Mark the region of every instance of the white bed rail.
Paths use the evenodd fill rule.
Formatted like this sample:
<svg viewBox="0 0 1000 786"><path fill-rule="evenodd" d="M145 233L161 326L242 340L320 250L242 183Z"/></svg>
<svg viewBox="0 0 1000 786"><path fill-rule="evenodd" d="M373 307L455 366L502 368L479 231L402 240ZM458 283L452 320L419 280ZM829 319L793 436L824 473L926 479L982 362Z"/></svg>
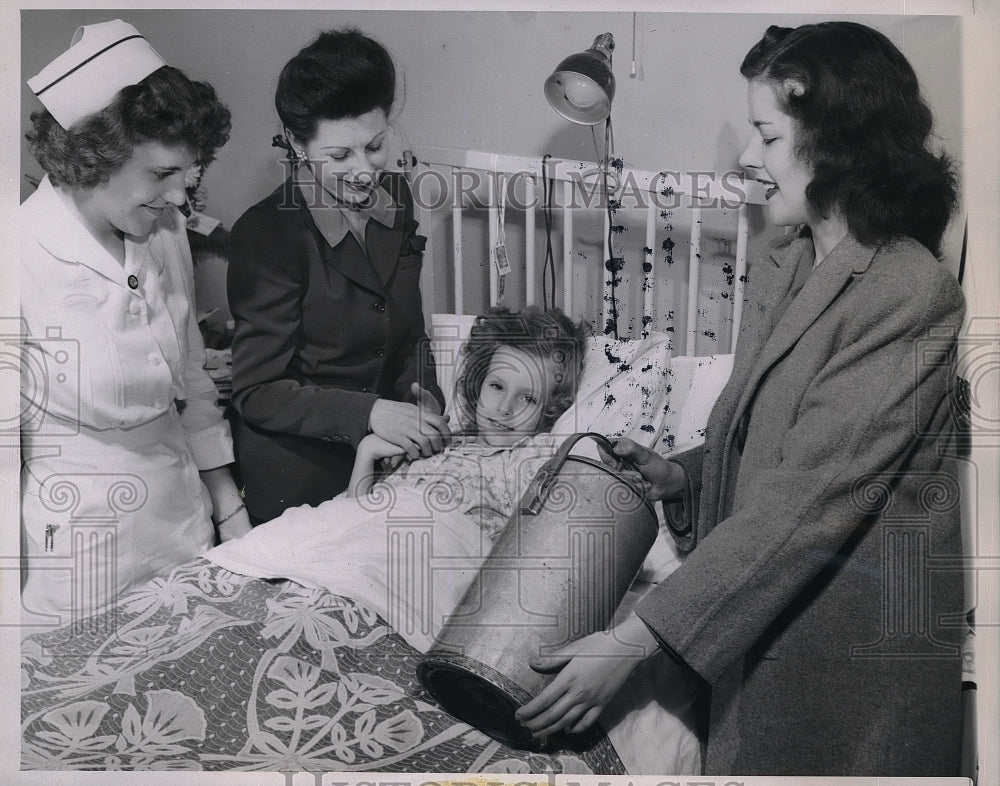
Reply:
<svg viewBox="0 0 1000 786"><path fill-rule="evenodd" d="M503 284L495 256L507 209L514 209L524 215L524 304L538 304L541 272L537 258L539 211L545 216L544 195L551 199L553 223L549 237L554 243L561 235L561 254L553 253L553 264L561 266L562 293L557 304L572 315L577 304L573 271L578 257L579 229L573 220L580 208L603 211L603 311L601 325L605 333L618 332L617 288L631 273L621 269L623 257L608 241L624 228L614 223L625 212L645 211L642 265L640 334L644 336L654 329L670 329L655 324L654 312L661 280L658 274L657 237L670 235L664 228L667 206L690 216L690 242L688 262L684 354L695 355L699 323L699 289L706 239L703 235L703 211L715 207L736 211L736 223L731 298L730 349L734 344L742 309L749 234L748 205L764 203L762 187L732 171L716 177L703 172L654 171L635 169L612 161L608 191L604 191L604 175L593 162L419 146L405 156L422 226L430 226L428 211L450 208L451 239L449 264L453 278L450 306L437 304L427 293L428 310L465 314L467 272L489 259L489 305L499 303ZM470 259L463 238L463 216L472 207L485 208L488 224L487 249L475 249ZM431 264L424 266L423 292L434 293L434 276L447 270L438 256L444 245L430 234ZM523 183L523 197L508 205L516 183ZM719 237L729 247L733 238ZM509 256L521 256L512 248Z"/></svg>

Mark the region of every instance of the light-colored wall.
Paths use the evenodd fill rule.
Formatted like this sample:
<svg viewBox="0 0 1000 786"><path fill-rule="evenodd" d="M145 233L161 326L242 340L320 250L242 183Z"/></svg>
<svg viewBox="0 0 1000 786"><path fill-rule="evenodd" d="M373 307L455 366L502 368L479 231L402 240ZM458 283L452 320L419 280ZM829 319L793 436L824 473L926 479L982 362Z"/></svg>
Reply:
<svg viewBox="0 0 1000 786"><path fill-rule="evenodd" d="M795 25L830 17L740 14L640 13L635 17L635 79L629 76L633 45L633 13L485 12L170 10L35 10L22 12L22 75L27 79L67 45L76 26L119 17L136 24L167 60L193 77L210 80L233 111L233 134L206 176L208 211L228 225L281 181L280 152L269 141L281 129L273 108L273 90L280 67L321 29L353 25L380 39L392 52L403 78L397 113L396 153L408 145L428 145L591 160L597 157L591 129L566 123L547 106L541 89L545 78L562 56L587 48L599 32L613 32L617 45L613 61L618 85L613 114L615 152L630 164L640 168L723 172L734 168L748 133L744 82L737 71L743 56L769 24ZM962 127L961 26L954 17L849 16L883 30L911 59L934 111L942 143L960 160ZM951 265L956 267L962 226L956 225L945 248ZM22 128L28 128L28 114L39 106L22 82ZM38 173L22 139L22 158L26 172Z"/></svg>

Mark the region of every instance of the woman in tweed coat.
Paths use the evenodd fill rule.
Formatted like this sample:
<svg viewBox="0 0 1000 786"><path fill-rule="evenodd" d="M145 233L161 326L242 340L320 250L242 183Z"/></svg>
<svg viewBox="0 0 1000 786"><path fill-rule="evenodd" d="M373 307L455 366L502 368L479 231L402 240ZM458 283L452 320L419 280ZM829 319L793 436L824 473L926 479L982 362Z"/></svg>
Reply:
<svg viewBox="0 0 1000 786"><path fill-rule="evenodd" d="M614 450L635 462L651 498L664 501L669 527L688 558L613 632L593 634L533 666L561 672L542 693L518 712L521 720L540 737L588 727L639 661L625 654L629 644L665 650L703 679L708 697L704 770L709 774L957 775L961 738L959 636L963 599L962 574L946 567L961 555L955 435L949 403L954 345L965 311L960 288L935 255L957 198L950 162L927 148L932 119L907 60L882 34L856 23L829 23L792 29L771 27L744 60L753 137L740 160L766 187L771 220L801 229L766 248L751 267L732 377L712 411L705 445L668 459L621 439Z"/></svg>

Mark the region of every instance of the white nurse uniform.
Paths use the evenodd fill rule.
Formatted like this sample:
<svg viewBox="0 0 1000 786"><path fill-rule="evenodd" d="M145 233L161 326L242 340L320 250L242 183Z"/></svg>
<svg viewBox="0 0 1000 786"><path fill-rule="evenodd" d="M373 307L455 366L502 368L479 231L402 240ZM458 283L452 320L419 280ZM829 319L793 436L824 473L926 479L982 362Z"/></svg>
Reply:
<svg viewBox="0 0 1000 786"><path fill-rule="evenodd" d="M204 369L204 349L193 311L193 268L181 214L169 206L147 238L137 242L126 237L124 267L107 253L66 206L47 177L21 207L22 459L21 497L23 565L22 615L26 634L36 628L83 619L122 592L199 555L213 544L211 506L198 472L233 462L230 429L216 403L216 389Z"/></svg>

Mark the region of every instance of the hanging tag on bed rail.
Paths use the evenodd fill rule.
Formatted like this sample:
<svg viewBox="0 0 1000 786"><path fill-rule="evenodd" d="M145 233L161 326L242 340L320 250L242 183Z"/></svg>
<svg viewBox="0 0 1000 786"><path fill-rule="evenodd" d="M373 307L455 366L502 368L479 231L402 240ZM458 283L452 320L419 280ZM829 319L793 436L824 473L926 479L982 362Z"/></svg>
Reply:
<svg viewBox="0 0 1000 786"><path fill-rule="evenodd" d="M499 241L491 250L491 255L498 274L498 296L502 299L505 289L505 281L506 277L511 271L511 267L507 256L505 244Z"/></svg>
<svg viewBox="0 0 1000 786"><path fill-rule="evenodd" d="M498 297L503 298L505 287L505 278L511 271L511 266L507 254L505 242L505 224L506 190L503 179L494 171L493 175L498 179L497 190L499 198L496 213L496 241L490 250L490 255L497 272L498 280Z"/></svg>
<svg viewBox="0 0 1000 786"><path fill-rule="evenodd" d="M505 243L499 241L493 249L493 257L497 272L501 277L511 273L511 267L507 255Z"/></svg>

